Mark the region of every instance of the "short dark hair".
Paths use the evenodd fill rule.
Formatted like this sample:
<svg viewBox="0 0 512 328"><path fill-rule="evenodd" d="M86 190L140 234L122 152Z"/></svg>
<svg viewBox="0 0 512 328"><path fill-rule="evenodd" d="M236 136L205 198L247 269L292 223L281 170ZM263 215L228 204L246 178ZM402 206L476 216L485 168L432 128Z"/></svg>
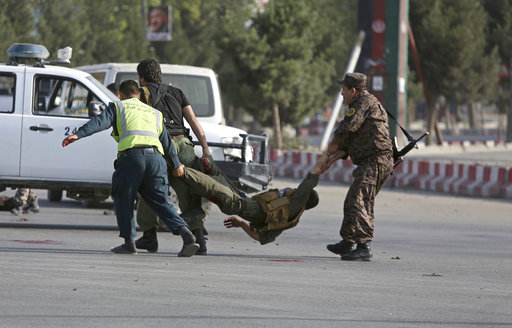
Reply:
<svg viewBox="0 0 512 328"><path fill-rule="evenodd" d="M306 203L305 208L307 210L308 210L317 206L319 202L319 198L318 193L314 190L312 190L309 195L309 197Z"/></svg>
<svg viewBox="0 0 512 328"><path fill-rule="evenodd" d="M126 98L135 97L138 95L139 91L138 84L133 80L125 80L120 84L119 89L120 93Z"/></svg>
<svg viewBox="0 0 512 328"><path fill-rule="evenodd" d="M107 87L112 93L117 94L118 91L119 93L119 84L115 82L110 84Z"/></svg>
<svg viewBox="0 0 512 328"><path fill-rule="evenodd" d="M143 60L138 64L137 69L138 74L139 78L143 78L147 83L152 82L161 83L161 74L162 76L160 64L156 58L147 58Z"/></svg>

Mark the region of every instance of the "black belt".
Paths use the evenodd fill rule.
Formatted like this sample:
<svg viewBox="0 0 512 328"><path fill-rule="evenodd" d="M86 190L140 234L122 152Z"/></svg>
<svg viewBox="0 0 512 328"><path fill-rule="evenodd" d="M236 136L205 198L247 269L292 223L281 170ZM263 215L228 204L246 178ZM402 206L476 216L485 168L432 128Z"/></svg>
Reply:
<svg viewBox="0 0 512 328"><path fill-rule="evenodd" d="M120 152L120 156L137 155L155 154L159 151L153 146L147 146L143 147L134 147Z"/></svg>

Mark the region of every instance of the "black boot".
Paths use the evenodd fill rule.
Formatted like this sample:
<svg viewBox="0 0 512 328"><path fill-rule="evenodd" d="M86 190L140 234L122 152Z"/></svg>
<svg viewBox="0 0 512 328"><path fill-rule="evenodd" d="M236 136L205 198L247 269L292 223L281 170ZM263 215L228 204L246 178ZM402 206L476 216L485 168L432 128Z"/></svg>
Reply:
<svg viewBox="0 0 512 328"><path fill-rule="evenodd" d="M196 238L188 228L187 226L182 226L178 231L181 236L183 240L183 246L179 253L178 252L178 257L190 257L194 255L199 248L200 246L196 242Z"/></svg>
<svg viewBox="0 0 512 328"><path fill-rule="evenodd" d="M341 260L348 261L370 261L370 260L373 256L370 246L370 242L369 241L365 243L358 243L357 248L349 253L342 255Z"/></svg>
<svg viewBox="0 0 512 328"><path fill-rule="evenodd" d="M343 255L348 253L352 251L354 244L354 243L343 240L341 240L341 241L335 244L329 244L327 245L327 249L333 253L340 255Z"/></svg>
<svg viewBox="0 0 512 328"><path fill-rule="evenodd" d="M111 249L112 252L119 254L137 254L137 249L136 251L135 245L133 239L129 238L125 238L125 243L116 247L112 248Z"/></svg>
<svg viewBox="0 0 512 328"><path fill-rule="evenodd" d="M135 244L136 248L141 249L146 249L148 252L153 253L157 252L158 248L158 244L156 228L151 229L143 232L143 236L136 241Z"/></svg>
<svg viewBox="0 0 512 328"><path fill-rule="evenodd" d="M195 255L207 255L206 239L204 235L204 230L205 229L201 228L192 231L196 239L196 241L199 245L200 246Z"/></svg>

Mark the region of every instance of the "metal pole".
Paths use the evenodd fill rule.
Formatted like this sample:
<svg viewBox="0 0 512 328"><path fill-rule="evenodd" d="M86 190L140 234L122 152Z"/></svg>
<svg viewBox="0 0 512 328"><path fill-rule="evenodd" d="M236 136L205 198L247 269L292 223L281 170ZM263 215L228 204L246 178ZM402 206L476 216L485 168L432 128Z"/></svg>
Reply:
<svg viewBox="0 0 512 328"><path fill-rule="evenodd" d="M339 91L336 97L333 107L332 114L330 118L323 136L320 148L321 151L325 151L335 123L339 114L343 101L343 97ZM357 39L351 54L349 62L346 68L344 76L346 73L353 72L358 61L365 35L365 31L360 31L358 35Z"/></svg>
<svg viewBox="0 0 512 328"><path fill-rule="evenodd" d="M510 91L509 98L510 102L507 117L510 118L512 117L511 112L512 114L512 56L510 57L509 70L509 83ZM508 132L512 130L511 126L507 126L507 133L506 139L507 143L512 141L512 135L509 135ZM512 125L512 120L508 118L507 123L507 125Z"/></svg>

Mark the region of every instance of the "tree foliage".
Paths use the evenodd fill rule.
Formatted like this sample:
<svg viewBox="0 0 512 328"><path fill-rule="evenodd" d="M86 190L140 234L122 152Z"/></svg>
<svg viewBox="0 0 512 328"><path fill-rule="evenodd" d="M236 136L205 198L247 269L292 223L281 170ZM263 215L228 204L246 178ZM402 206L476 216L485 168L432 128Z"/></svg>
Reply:
<svg viewBox="0 0 512 328"><path fill-rule="evenodd" d="M326 90L333 85L334 77L336 76L335 61L329 57L334 51L333 44L340 45L343 34L328 28L333 26L327 23L318 8L324 8L329 1L317 2L313 5L308 1L301 0L297 1L284 0L271 2L264 11L256 13L249 22L242 20L241 10L226 10L222 18L219 45L232 64L232 69L225 72L237 87L227 91L236 106L245 108L261 121L268 123L272 122L272 104L278 104L282 123L296 124L326 101L328 96ZM349 26L347 34L353 34L353 26Z"/></svg>
<svg viewBox="0 0 512 328"><path fill-rule="evenodd" d="M498 93L495 101L501 113L507 112L507 123L506 142L512 142L512 110L509 109L512 107L512 82L510 76L510 70L512 70L512 0L503 0L499 1L483 0L484 7L489 16L488 27L489 36L488 39L488 48L497 47L501 60L502 65L508 66L509 72L509 78L502 78L498 87Z"/></svg>
<svg viewBox="0 0 512 328"><path fill-rule="evenodd" d="M434 0L411 0L410 22L416 42L426 85L431 96L429 110L429 131L433 131L436 118L433 103L437 96L444 95L449 102L458 103L468 103L485 100L495 91L499 63L497 50L495 47L491 52L486 51L486 38L487 16L480 1L454 0L450 1ZM431 142L432 133L427 141Z"/></svg>
<svg viewBox="0 0 512 328"><path fill-rule="evenodd" d="M0 2L0 34L3 36L0 39L0 51L2 51L2 55L0 58L4 61L3 59L7 58L6 51L10 45L17 42L26 43L31 43L37 40L34 36L35 27L34 26L33 12L30 0L4 0ZM14 16L13 13L17 13Z"/></svg>

